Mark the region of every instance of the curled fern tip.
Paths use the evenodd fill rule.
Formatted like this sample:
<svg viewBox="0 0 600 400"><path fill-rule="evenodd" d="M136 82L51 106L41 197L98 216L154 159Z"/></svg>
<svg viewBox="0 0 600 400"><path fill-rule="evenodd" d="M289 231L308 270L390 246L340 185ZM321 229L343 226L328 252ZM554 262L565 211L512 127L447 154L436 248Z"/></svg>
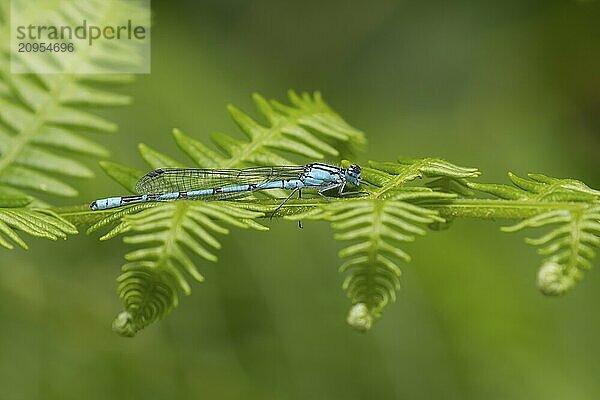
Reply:
<svg viewBox="0 0 600 400"><path fill-rule="evenodd" d="M370 330L372 326L373 322L373 317L369 311L367 306L363 303L356 303L350 310L347 319L347 323L354 329L360 332L366 332Z"/></svg>
<svg viewBox="0 0 600 400"><path fill-rule="evenodd" d="M118 334L124 337L134 337L138 330L134 323L132 314L127 311L123 311L117 315L112 324L112 330Z"/></svg>
<svg viewBox="0 0 600 400"><path fill-rule="evenodd" d="M537 285L542 294L549 296L560 296L564 294L576 284L576 277L570 275L565 273L565 268L557 263L553 262L547 262L539 269L537 280Z"/></svg>

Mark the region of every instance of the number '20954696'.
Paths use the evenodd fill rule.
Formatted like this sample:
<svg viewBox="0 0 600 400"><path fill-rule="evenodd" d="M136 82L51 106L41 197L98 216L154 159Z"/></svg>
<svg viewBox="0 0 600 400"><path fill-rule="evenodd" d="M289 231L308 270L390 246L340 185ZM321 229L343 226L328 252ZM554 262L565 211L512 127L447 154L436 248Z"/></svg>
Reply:
<svg viewBox="0 0 600 400"><path fill-rule="evenodd" d="M19 53L28 52L73 52L75 49L73 43L68 43L64 42L58 43L35 42L31 43L27 42L20 42L17 46L17 50Z"/></svg>

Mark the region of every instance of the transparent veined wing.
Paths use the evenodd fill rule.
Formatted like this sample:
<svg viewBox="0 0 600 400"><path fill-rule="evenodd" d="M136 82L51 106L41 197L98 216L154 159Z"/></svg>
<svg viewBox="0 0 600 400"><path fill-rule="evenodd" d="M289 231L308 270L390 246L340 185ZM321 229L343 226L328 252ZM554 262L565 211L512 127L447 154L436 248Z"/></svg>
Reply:
<svg viewBox="0 0 600 400"><path fill-rule="evenodd" d="M161 168L147 173L136 183L136 191L140 194L157 194L175 192L180 192L237 185L252 184L257 184L269 181L298 178L304 170L304 166L274 166L272 167L257 167L242 169L224 169L220 170L193 168Z"/></svg>

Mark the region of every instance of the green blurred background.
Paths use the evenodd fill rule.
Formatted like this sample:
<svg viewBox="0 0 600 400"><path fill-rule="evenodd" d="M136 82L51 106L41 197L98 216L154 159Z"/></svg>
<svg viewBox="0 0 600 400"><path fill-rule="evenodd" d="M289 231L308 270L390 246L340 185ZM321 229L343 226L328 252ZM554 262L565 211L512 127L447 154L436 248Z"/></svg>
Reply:
<svg viewBox="0 0 600 400"><path fill-rule="evenodd" d="M0 398L7 399L511 399L595 399L600 393L600 344L597 337L600 323L594 308L600 302L600 273L592 269L572 293L561 299L546 298L536 291L535 278L540 259L520 236L500 233L499 222L460 220L449 231L435 232L407 247L414 261L404 267L399 300L386 308L383 317L366 336L354 332L344 323L349 303L341 289L336 244L327 225L307 222L303 230L283 221L272 221L270 233L235 232L224 240L219 263L200 265L207 282L193 285L193 291L169 317L129 340L110 331L110 321L122 307L114 289L125 248L119 240L99 244L96 236L81 235L57 244L31 239L31 251L3 251L0 275L0 357ZM240 135L224 109L231 102L252 113L251 92L284 100L287 89L321 90L326 100L351 124L367 132L370 148L360 159L392 160L397 156L436 156L483 170L482 182L505 181L507 170L580 178L593 187L600 187L599 157L600 131L600 8L598 2L574 1L419 2L386 0L374 2L308 1L189 0L169 3L153 1L155 25L152 34L152 74L139 77L126 91L134 96L134 105L101 113L121 126L118 134L100 139L111 146L114 160L144 168L135 147L141 141L184 160L169 137L174 126L204 141L213 130ZM97 166L97 179L84 182L79 204L120 190Z"/></svg>

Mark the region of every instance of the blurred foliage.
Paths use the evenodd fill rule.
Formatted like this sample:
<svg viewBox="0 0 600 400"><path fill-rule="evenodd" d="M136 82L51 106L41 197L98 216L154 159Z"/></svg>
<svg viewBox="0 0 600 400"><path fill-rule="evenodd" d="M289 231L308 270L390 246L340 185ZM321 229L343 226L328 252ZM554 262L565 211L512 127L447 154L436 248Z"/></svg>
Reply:
<svg viewBox="0 0 600 400"><path fill-rule="evenodd" d="M94 114L91 109L102 107L111 107L129 104L131 97L111 91L115 85L130 82L132 77L121 75L74 75L88 62L101 63L127 55L123 52L101 45L92 48L81 57L65 66L66 74L12 74L10 67L10 47L9 38L10 1L4 0L0 4L0 93L0 208L0 246L10 249L14 247L10 240L26 250L27 244L13 229L17 229L32 236L56 240L78 232L74 226L55 214L34 208L49 205L43 198L74 197L79 193L67 180L75 178L92 178L95 174L79 159L83 157L106 157L109 153L105 147L85 137L82 132L110 133L116 131L116 125ZM105 2L94 0L92 10L106 16L109 5ZM40 11L30 4L23 16ZM59 63L55 52L50 60ZM79 10L60 10L65 13Z"/></svg>
<svg viewBox="0 0 600 400"><path fill-rule="evenodd" d="M345 326L346 300L330 291L339 284L326 226L307 222L301 231L292 224L273 224L271 235L244 233L224 240L218 270L208 268L204 274L210 281L157 328L148 330L135 341L125 341L112 333L108 322L119 305L111 291L120 259L120 243L107 242L98 249L96 238L81 236L57 244L31 239L31 252L4 252L0 277L2 317L0 380L5 397L13 399L189 398L194 397L278 399L333 398L590 399L600 391L595 371L600 367L600 346L595 333L600 326L589 307L598 302L600 276L592 272L571 295L552 301L531 290L538 261L529 249L486 223L456 222L451 231L408 246L414 263L403 271L406 283L396 305L369 335L357 335ZM155 2L152 75L140 76L131 91L135 102L131 107L100 113L119 124L122 134L106 140L115 160L135 160L132 150L139 141L167 151L176 149L166 133L177 126L199 138L229 125L221 107L228 102L248 106L246 95L255 91L278 96L290 87L322 90L348 122L369 132L371 158L392 159L396 154L438 156L480 166L488 181L499 181L504 171L545 171L552 176L577 176L594 187L600 186L597 149L600 145L600 71L598 3L581 1L436 3L381 1L377 3L241 1L187 1L177 3ZM80 203L120 188L101 176L81 182Z"/></svg>

